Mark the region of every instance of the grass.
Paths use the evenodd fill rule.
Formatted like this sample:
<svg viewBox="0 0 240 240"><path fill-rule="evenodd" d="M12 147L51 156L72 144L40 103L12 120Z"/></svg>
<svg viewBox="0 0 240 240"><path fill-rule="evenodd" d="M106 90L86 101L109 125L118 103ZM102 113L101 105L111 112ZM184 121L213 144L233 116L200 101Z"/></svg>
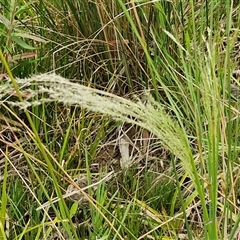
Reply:
<svg viewBox="0 0 240 240"><path fill-rule="evenodd" d="M1 106L1 155L0 166L1 174L0 237L4 239L208 239L239 239L239 229L239 114L239 58L238 54L239 36L239 4L235 1L148 1L59 1L38 0L28 3L14 0L3 2L0 16L1 22L1 82L0 86Z"/></svg>

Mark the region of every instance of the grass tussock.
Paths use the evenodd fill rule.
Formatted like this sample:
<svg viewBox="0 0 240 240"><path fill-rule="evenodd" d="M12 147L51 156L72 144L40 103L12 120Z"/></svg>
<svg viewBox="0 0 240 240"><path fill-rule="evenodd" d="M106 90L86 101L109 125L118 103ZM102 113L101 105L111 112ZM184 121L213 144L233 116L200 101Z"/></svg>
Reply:
<svg viewBox="0 0 240 240"><path fill-rule="evenodd" d="M58 1L36 1L28 3L15 1L3 1L0 14L0 48L1 71L0 96L1 100L0 117L0 238L7 239L213 239L239 239L239 150L239 101L240 97L239 72L239 2L231 0L205 1L104 1Z"/></svg>

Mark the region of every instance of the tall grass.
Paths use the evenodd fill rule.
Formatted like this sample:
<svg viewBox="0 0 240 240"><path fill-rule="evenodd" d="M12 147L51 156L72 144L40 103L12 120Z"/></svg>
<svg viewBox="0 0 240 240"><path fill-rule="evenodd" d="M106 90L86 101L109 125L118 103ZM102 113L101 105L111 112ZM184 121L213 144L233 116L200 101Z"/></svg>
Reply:
<svg viewBox="0 0 240 240"><path fill-rule="evenodd" d="M1 111L9 117L0 117L3 127L1 141L5 169L1 186L1 236L5 239L51 239L56 236L62 239L165 239L235 239L239 231L238 201L239 129L239 96L232 92L239 84L232 74L238 63L236 49L239 32L239 4L231 0L223 1L121 1L48 1L40 0L26 6L16 1L6 2L2 17L2 33L1 37L2 49L1 60L3 73L7 72L10 80L3 81L0 87ZM121 170L121 157L117 150L123 135L133 151L130 167ZM141 137L147 151L140 149L138 133L143 136L141 128L148 132L147 140ZM9 60L8 53L16 57L20 51L24 57L16 63ZM129 136L126 122L136 129L134 135ZM24 172L18 164L16 152L24 165ZM27 77L34 73L53 72L55 73ZM69 196L69 185L74 188ZM150 138L152 133L157 141ZM32 45L36 50L32 55ZM12 183L11 178L19 179ZM23 202L28 203L24 208Z"/></svg>

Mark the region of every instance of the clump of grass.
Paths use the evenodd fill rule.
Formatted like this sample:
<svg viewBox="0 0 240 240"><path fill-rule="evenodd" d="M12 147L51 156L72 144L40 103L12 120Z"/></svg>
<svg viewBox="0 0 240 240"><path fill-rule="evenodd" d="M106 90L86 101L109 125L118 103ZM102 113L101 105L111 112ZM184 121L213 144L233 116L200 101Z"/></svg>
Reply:
<svg viewBox="0 0 240 240"><path fill-rule="evenodd" d="M152 132L161 139L161 141L164 147L174 154L175 157L181 161L181 165L194 184L196 191L194 191L188 199L190 199L199 195L205 220L210 220L210 213L206 207L208 198L204 197L206 193L202 191L202 187L206 184L206 180L202 181L196 167L198 163L194 160L195 158L192 152L190 143L184 130L180 128L176 122L168 116L162 107L149 96L147 98L147 102L145 105L139 100L135 103L102 91L89 88L71 82L61 77L54 75L42 75L23 80L18 80L18 86L25 86L27 82L31 86L35 84L37 90L33 91L29 89L24 88L34 100L36 93L46 97L36 101L32 100L19 103L10 103L26 108L32 105L37 105L43 102L54 101L61 101L66 104L78 104L93 111L98 112L112 116L117 120L125 121L134 124L136 124ZM213 98L211 92L209 93L203 92L203 97L205 96L208 101L206 107L213 104L209 97ZM216 139L211 139L208 140L212 147L216 144ZM215 168L209 165L209 171L215 171ZM68 89L68 98L65 97L65 90ZM211 116L212 112L206 110L206 113L211 115L207 119ZM216 130L212 129L213 132L220 128L216 124ZM221 105L221 99L218 99L217 103ZM217 121L219 121L218 113L216 116ZM219 149L219 145L217 144L216 148ZM217 194L218 190L216 191L213 195ZM150 114L151 119L147 118ZM212 159L211 155L207 157ZM206 85L206 90L209 88ZM215 174L218 178L218 173ZM215 173L213 172L211 176ZM210 231L209 229L205 231Z"/></svg>
<svg viewBox="0 0 240 240"><path fill-rule="evenodd" d="M43 1L21 9L16 0L12 1L7 12L3 35L1 39L5 58L9 50L13 55L23 51L24 46L34 45L37 49L37 59L7 65L2 55L3 73L7 71L12 82L6 81L1 85L0 95L3 102L1 109L20 124L10 120L2 135L3 155L6 166L16 166L14 170L21 180L15 183L21 194L24 188L31 195L23 199L29 203L27 210L21 207L22 199L13 184L6 193L6 183L11 182L11 178L6 169L3 177L1 206L2 226L7 226L7 214L10 219L17 219L20 225L12 224L14 232L9 233L10 238L53 238L56 234L61 238L81 238L142 239L148 237L156 239L163 237L174 239L180 236L189 239L211 239L224 238L233 239L237 232L240 219L237 215L238 182L239 120L238 80L232 76L238 60L234 47L239 32L237 28L239 24L238 5L233 1L203 2L183 1L170 2L148 1L142 2L106 1L102 0L95 3L83 0L79 3L71 1L61 2L57 0L51 2ZM138 171L138 162L122 171L120 167L115 129L124 121L148 130L160 139L159 146L166 153L164 175L156 170L150 173L146 154L145 170ZM65 198L65 191L70 184L81 192L80 198L88 199L91 205L84 206ZM20 174L18 164L11 164L13 155L9 154L9 147L11 152L21 153L22 161L26 163L26 178ZM75 177L85 179L88 186L95 183L96 175L99 181L96 187L89 187L86 194L74 181ZM25 79L14 79L11 73L22 78L24 74L52 71L62 75L48 74L38 75ZM21 36L27 45L22 46L13 41L14 31L22 31ZM107 153L96 173L93 169L101 152ZM160 196L167 186L172 195L168 202ZM114 168L115 174L111 181L100 180ZM14 25L14 18L19 23L24 20L26 15L30 17L23 31L22 24ZM151 192L149 188L159 174L159 186ZM24 30L39 37L34 42L23 34ZM48 202L48 206L37 212L33 201L39 205ZM20 116L24 116L23 121L19 117L18 106L23 109ZM0 117L1 123L6 126L7 119ZM157 155L154 161L161 162L162 158ZM56 196L59 203L51 203ZM149 180L148 184L142 184L143 179ZM1 227L2 237L7 237ZM11 211L7 211L7 205L11 206ZM117 93L122 98L108 92Z"/></svg>

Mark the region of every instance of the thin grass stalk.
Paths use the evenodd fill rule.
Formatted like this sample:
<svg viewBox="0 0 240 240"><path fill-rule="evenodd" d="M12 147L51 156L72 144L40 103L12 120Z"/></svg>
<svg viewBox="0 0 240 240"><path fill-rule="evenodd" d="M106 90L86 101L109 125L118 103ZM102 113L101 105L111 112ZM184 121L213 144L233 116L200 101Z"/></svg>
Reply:
<svg viewBox="0 0 240 240"><path fill-rule="evenodd" d="M225 198L223 214L224 214L225 218L223 222L222 235L227 238L227 235L229 226L233 226L230 233L229 239L233 239L235 233L239 225L240 218L238 218L235 223L232 220L232 214L231 207L228 201L230 197L233 199L235 206L237 203L235 194L235 190L233 168L235 160L234 152L236 152L235 146L239 145L239 140L236 138L234 138L232 129L239 129L237 125L239 121L238 120L235 127L233 121L229 121L226 125L226 132L227 136L225 139L225 143L227 147L226 151L227 153L227 162L223 160L223 166L227 166L223 170L225 174L226 178L226 185L227 187L225 191ZM227 100L230 107L231 105L231 100L229 95L228 98L226 92L230 92L230 74L232 70L231 67L231 57L230 53L232 49L233 43L230 36L231 29L233 25L232 17L233 9L233 1L229 0L226 3L227 14L226 21L226 35L227 41L226 52L224 62L223 89L223 98ZM227 119L232 119L233 115L233 112L229 106L226 110ZM235 135L238 136L238 130Z"/></svg>
<svg viewBox="0 0 240 240"><path fill-rule="evenodd" d="M104 19L104 17L109 16L109 14L106 9L106 2L105 4L102 0L100 3L96 4L96 6L98 14L101 24L101 26L106 26ZM105 40L107 44L105 44L106 48L107 48L107 52L109 56L110 62L111 60L111 64L113 67L113 60L111 56L111 51L110 47L108 43L116 39L112 39L110 38L113 38L112 34L110 33L111 32L106 30L108 29L104 27L103 29L104 39ZM116 35L115 37L116 38Z"/></svg>
<svg viewBox="0 0 240 240"><path fill-rule="evenodd" d="M125 210L123 215L120 221L118 229L118 232L120 232L122 227L124 226L124 222L128 214L133 203L134 202L129 202L126 209ZM117 235L115 234L113 238L113 240L117 239ZM136 237L132 235L132 237L131 235L132 239L137 239Z"/></svg>
<svg viewBox="0 0 240 240"><path fill-rule="evenodd" d="M211 99L207 99L206 105L209 105L206 110L207 117L209 126L208 129L208 147L209 155L207 164L209 169L208 173L209 189L209 194L210 199L209 208L210 226L211 226L209 235L210 239L217 239L218 235L217 220L217 204L218 182L219 153L220 133L221 108L221 100L219 90L219 85L218 80L215 74L216 65L215 58L215 53L214 48L212 52L209 48L210 67L209 71L210 79L206 79L206 82L212 82L212 87L210 83L210 87L214 90L210 92Z"/></svg>
<svg viewBox="0 0 240 240"><path fill-rule="evenodd" d="M154 89L156 97L159 98L159 95L157 91L157 85L156 78L154 77L157 72L150 56L147 48L146 44L139 33L139 32L136 25L135 24L130 14L129 15L129 11L124 4L122 0L118 0L118 1L120 5L123 10L124 13L132 28L133 32L136 36L139 42L140 43L143 50L147 59L148 65L149 63L149 68L152 74L150 75L153 76L152 82ZM158 77L158 74L157 75Z"/></svg>
<svg viewBox="0 0 240 240"><path fill-rule="evenodd" d="M183 214L183 217L185 221L187 231L188 239L191 240L193 239L192 232L189 225L188 218L187 220L186 207L189 206L185 204L186 202L187 201L183 199L183 195L181 191L181 182L177 181L176 182L177 186L176 191L173 197L175 202L176 195L178 195L180 199L181 206L181 210ZM176 179L178 179L178 175L176 167L175 159L172 160L173 164L173 170L176 177ZM174 207L172 204L172 210L171 211L173 216L174 209L173 208ZM181 181L183 182L185 179L184 177ZM184 175L187 177L187 174Z"/></svg>
<svg viewBox="0 0 240 240"><path fill-rule="evenodd" d="M3 180L1 192L1 198L0 215L0 238L6 240L7 240L7 236L5 230L5 226L7 214L7 199L8 197L7 192L7 188L8 170L8 162L7 153L5 159L4 163L4 167Z"/></svg>
<svg viewBox="0 0 240 240"><path fill-rule="evenodd" d="M68 127L66 131L66 133L64 137L63 143L61 147L61 149L59 155L59 162L63 167L64 161L63 163L64 159L64 155L67 151L68 149L68 145L71 132L73 119L74 119L75 111L74 109L74 112L72 114L71 118L70 118Z"/></svg>
<svg viewBox="0 0 240 240"><path fill-rule="evenodd" d="M23 148L22 151L22 152L27 162L29 167L30 167L32 173L33 173L37 180L47 199L51 202L51 197L47 191L42 183L42 179L41 181L40 177L36 171L32 163L32 162L29 157L24 150ZM63 215L62 217L61 214L60 215L58 209L53 205L55 204L51 204L51 206L53 209L57 217L58 220L63 219ZM71 235L71 231L70 233L67 226L65 223L65 228L68 233L69 237ZM19 144L20 148L21 148L20 142ZM64 227L64 224L63 225Z"/></svg>

